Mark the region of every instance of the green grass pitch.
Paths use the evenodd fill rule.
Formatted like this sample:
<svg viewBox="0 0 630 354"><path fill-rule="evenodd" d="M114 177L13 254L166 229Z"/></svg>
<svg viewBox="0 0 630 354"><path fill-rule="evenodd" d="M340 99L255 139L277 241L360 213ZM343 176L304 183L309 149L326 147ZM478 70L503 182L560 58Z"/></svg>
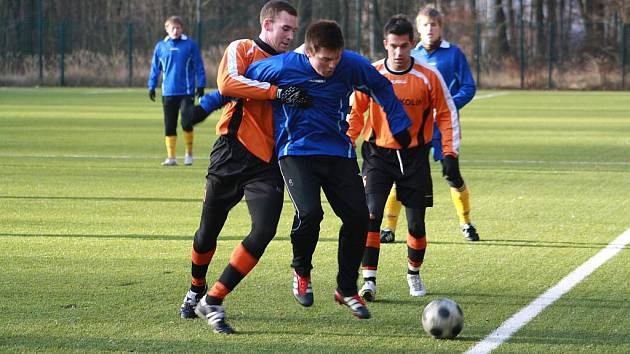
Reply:
<svg viewBox="0 0 630 354"><path fill-rule="evenodd" d="M193 167L161 168L164 151L161 104L148 101L144 89L100 89L0 88L0 352L294 352L456 353L468 349L630 227L630 92L551 92L483 91L462 112L463 142L461 152L462 173L471 190L473 217L483 240L475 244L462 239L446 183L441 179L439 165L433 164L435 206L427 212L428 251L422 273L430 294L423 298L410 298L405 278L405 245L401 240L381 247L378 301L369 305L373 318L364 322L354 319L347 310L334 303L338 221L327 204L313 271L315 306L303 309L292 299L289 234L293 210L287 195L278 233L257 267L225 301L229 322L240 334L227 337L213 334L203 320L180 321L177 310L190 282L190 250L194 231L198 224L209 151L215 139L216 113L196 129ZM534 319L494 352L502 353L630 353L630 250L626 248ZM420 318L423 307L433 299L446 297L459 302L465 314L465 328L456 340L432 340L422 331ZM220 237L215 258L209 269L208 282L216 281L234 247L249 232L249 218L244 202L234 208ZM183 156L183 141L179 139L178 155Z"/></svg>

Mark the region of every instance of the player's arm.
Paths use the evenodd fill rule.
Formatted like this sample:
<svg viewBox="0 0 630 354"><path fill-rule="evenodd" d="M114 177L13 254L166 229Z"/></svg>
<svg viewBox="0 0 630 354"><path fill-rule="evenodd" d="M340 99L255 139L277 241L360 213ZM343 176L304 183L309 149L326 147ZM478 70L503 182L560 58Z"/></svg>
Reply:
<svg viewBox="0 0 630 354"><path fill-rule="evenodd" d="M215 90L213 92L206 94L199 100L199 105L194 106L193 119L193 125L200 123L206 119L210 114L216 110L221 108L230 101L235 100L235 98L225 96L221 95L219 91Z"/></svg>
<svg viewBox="0 0 630 354"><path fill-rule="evenodd" d="M437 70L433 70L429 68L432 72L429 76L431 83L431 89L430 94L431 102L431 106L435 113L434 116L441 134L442 147L444 156L451 156L455 158L458 156L461 136L459 122L458 110L442 76Z"/></svg>
<svg viewBox="0 0 630 354"><path fill-rule="evenodd" d="M312 98L307 94L305 90L297 86L293 86L289 83L283 83L279 81L279 75L284 69L284 61L285 57L282 55L277 55L272 57L261 60L251 64L247 69L245 73L246 77L257 81L273 83L283 87L276 90L276 97L284 104L295 107L304 108L309 107L312 103Z"/></svg>
<svg viewBox="0 0 630 354"><path fill-rule="evenodd" d="M476 92L476 85L471 73L468 63L464 54L458 48L457 53L454 57L454 67L455 73L460 82L459 90L453 95L453 99L458 110L462 108L472 100Z"/></svg>
<svg viewBox="0 0 630 354"><path fill-rule="evenodd" d="M247 56L247 51L246 40L232 42L225 51L219 66L217 78L217 86L222 95L241 98L247 98L259 100L272 100L276 98L277 92L277 87L263 80L257 80L244 75L250 65L250 60Z"/></svg>
<svg viewBox="0 0 630 354"><path fill-rule="evenodd" d="M157 86L159 75L161 71L161 63L159 59L160 44L156 45L152 59L151 67L147 85L149 93L149 98L153 101L155 101L155 90Z"/></svg>
<svg viewBox="0 0 630 354"><path fill-rule="evenodd" d="M199 47L193 42L193 57L194 67L196 78L196 96L200 98L204 95L204 89L206 86L206 77L204 65L203 60L200 53Z"/></svg>
<svg viewBox="0 0 630 354"><path fill-rule="evenodd" d="M365 125L365 113L367 110L369 105L370 97L363 93L359 91L355 91L351 96L351 100L352 110L348 116L348 120L349 128L347 134L350 138L353 144L355 144L356 140L363 130Z"/></svg>

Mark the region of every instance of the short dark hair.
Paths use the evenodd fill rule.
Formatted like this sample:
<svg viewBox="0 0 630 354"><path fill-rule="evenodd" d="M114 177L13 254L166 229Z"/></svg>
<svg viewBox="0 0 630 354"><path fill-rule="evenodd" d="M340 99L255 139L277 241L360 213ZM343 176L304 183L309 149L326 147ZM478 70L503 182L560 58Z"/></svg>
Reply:
<svg viewBox="0 0 630 354"><path fill-rule="evenodd" d="M414 32L412 23L408 19L404 14L398 14L391 17L384 27L383 33L385 38L389 34L401 35L408 34L410 40L414 40Z"/></svg>
<svg viewBox="0 0 630 354"><path fill-rule="evenodd" d="M326 48L331 50L335 50L344 48L344 38L340 27L335 21L325 20L319 20L310 25L306 31L305 40L305 49L306 49L314 53L318 51L322 48Z"/></svg>
<svg viewBox="0 0 630 354"><path fill-rule="evenodd" d="M260 12L260 23L262 24L265 19L271 19L272 21L283 11L287 12L290 15L297 17L297 11L292 5L285 1L279 0L273 0L266 3L262 8Z"/></svg>

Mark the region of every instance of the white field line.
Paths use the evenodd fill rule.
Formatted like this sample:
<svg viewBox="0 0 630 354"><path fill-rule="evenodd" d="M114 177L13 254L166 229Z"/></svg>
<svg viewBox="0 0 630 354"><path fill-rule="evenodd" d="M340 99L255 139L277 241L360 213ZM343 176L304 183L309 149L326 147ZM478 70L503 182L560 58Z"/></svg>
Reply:
<svg viewBox="0 0 630 354"><path fill-rule="evenodd" d="M93 95L108 94L123 93L127 93L135 91L137 91L133 89L95 89L97 90L92 90L81 93L81 94L86 95Z"/></svg>
<svg viewBox="0 0 630 354"><path fill-rule="evenodd" d="M534 160L460 160L461 163L497 164L528 164L551 165L576 165L591 166L607 165L616 166L630 166L630 161L556 161ZM31 154L9 153L0 153L0 158L4 157L11 158L19 157L26 158L51 158L96 159L125 159L136 160L162 158L162 155L138 155L134 156L124 155L109 155L87 154ZM195 157L195 159L207 159L207 155L202 158ZM358 162L362 163L362 158L358 157Z"/></svg>
<svg viewBox="0 0 630 354"><path fill-rule="evenodd" d="M482 95L474 96L473 99L474 100L484 99L502 96L508 95L510 93L506 92L497 92L495 93L490 93Z"/></svg>
<svg viewBox="0 0 630 354"><path fill-rule="evenodd" d="M548 306L553 303L569 291L606 262L614 256L630 243L630 228L623 233L592 257L564 278L553 287L548 290L502 324L485 338L463 354L476 354L489 353L506 341L516 332L528 323Z"/></svg>
<svg viewBox="0 0 630 354"><path fill-rule="evenodd" d="M630 161L565 161L556 161L534 160L462 160L462 162L475 163L485 163L492 164L496 163L511 164L548 164L571 165L630 165Z"/></svg>
<svg viewBox="0 0 630 354"><path fill-rule="evenodd" d="M34 158L43 158L60 159L64 158L81 159L127 159L131 160L150 159L154 159L161 157L157 155L152 156L144 155L146 156L137 155L139 156L117 155L93 155L85 154L87 155L71 154L13 154L9 153L5 154L0 153L0 157L11 157Z"/></svg>

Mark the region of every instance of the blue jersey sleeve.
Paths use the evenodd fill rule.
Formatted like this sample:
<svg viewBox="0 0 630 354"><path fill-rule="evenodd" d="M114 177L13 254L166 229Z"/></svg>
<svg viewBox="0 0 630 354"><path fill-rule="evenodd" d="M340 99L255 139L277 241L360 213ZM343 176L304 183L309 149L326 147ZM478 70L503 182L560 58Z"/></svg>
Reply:
<svg viewBox="0 0 630 354"><path fill-rule="evenodd" d="M221 108L227 103L234 99L234 98L221 95L219 91L216 90L212 92L204 95L200 100L200 105L207 113L211 113L216 110Z"/></svg>
<svg viewBox="0 0 630 354"><path fill-rule="evenodd" d="M159 75L161 71L160 54L159 56L160 48L160 44L158 43L155 48L152 60L151 68L149 77L147 85L149 90L155 89L157 87L158 79Z"/></svg>
<svg viewBox="0 0 630 354"><path fill-rule="evenodd" d="M283 55L277 55L261 60L257 61L251 64L246 71L245 74L246 77L254 80L262 82L275 83L278 78L278 74L281 72L283 65L282 66Z"/></svg>
<svg viewBox="0 0 630 354"><path fill-rule="evenodd" d="M461 109L472 100L476 92L476 85L471 73L468 63L464 54L458 48L454 60L453 68L459 82L459 88L452 96L457 109Z"/></svg>
<svg viewBox="0 0 630 354"><path fill-rule="evenodd" d="M206 78L204 66L202 58L200 54L199 48L193 41L192 46L192 54L194 63L194 67L196 78L196 84L198 88L204 88L206 85Z"/></svg>
<svg viewBox="0 0 630 354"><path fill-rule="evenodd" d="M393 135L397 134L408 128L412 125L410 120L394 91L390 81L382 75L364 58L359 56L355 59L356 63L353 67L357 70L358 76L356 84L357 89L369 95L382 107L386 114L390 129Z"/></svg>

